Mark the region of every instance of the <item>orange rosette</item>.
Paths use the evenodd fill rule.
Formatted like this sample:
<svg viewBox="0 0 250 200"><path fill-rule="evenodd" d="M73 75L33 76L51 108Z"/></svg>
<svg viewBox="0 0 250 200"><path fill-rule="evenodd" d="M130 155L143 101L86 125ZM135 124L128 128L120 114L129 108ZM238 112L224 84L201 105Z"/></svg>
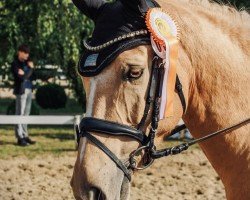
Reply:
<svg viewBox="0 0 250 200"><path fill-rule="evenodd" d="M151 8L153 9L149 9L146 15L145 21L149 32L150 32L152 37L157 44L157 45L164 46L166 45L164 40L173 38L173 37L178 39L179 37L179 29L177 24L173 18L172 16L171 16L162 9L160 8Z"/></svg>

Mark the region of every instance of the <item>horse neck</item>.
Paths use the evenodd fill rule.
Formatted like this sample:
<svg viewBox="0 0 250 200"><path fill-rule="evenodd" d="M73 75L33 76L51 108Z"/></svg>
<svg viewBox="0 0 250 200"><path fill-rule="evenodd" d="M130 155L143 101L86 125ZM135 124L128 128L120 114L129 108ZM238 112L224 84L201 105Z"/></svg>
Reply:
<svg viewBox="0 0 250 200"><path fill-rule="evenodd" d="M248 117L249 109L249 97L250 87L247 83L249 78L250 52L249 46L250 44L250 35L248 34L250 30L250 15L244 16L226 7L211 4L206 1L192 3L187 0L177 1L173 0L165 1L158 1L164 9L173 17L179 26L180 32L180 54L179 65L177 71L181 78L184 85L189 85L188 100L188 109L184 118L190 121L190 129L196 130L198 126L192 127L191 121L195 121L200 123L203 130L207 130L203 125L213 123L214 129L235 123ZM242 32L236 35L235 29ZM235 26L232 21L236 22Z"/></svg>
<svg viewBox="0 0 250 200"><path fill-rule="evenodd" d="M250 25L248 21L248 26L241 36L236 37L233 31L232 24L227 24L223 18L215 16L207 11L202 11L199 9L194 10L185 6L176 5L176 17L180 27L181 33L181 53L180 57L189 61L182 61L181 66L186 75L189 76L188 81L189 88L188 101L188 108L184 118L190 125L190 129L194 130L194 135L199 130L203 131L208 130L215 130L238 122L249 117L250 110L249 106L250 86L248 83L250 75L249 67L250 65L250 49L246 47L250 45L249 34L244 34L250 31ZM197 122L199 122L201 128L197 128ZM238 26L238 28L243 30L243 27ZM248 43L242 43L242 41L248 41ZM194 120L194 126L191 125Z"/></svg>
<svg viewBox="0 0 250 200"><path fill-rule="evenodd" d="M242 41L246 35L236 37L231 31L230 24L226 24L225 20L210 13L197 9L194 11L188 5L184 6L171 4L168 9L174 11L176 19L179 23L181 34L181 56L188 57L188 62L180 64L189 77L188 107L183 119L194 137L200 137L212 132L234 124L249 117L250 110L249 106L250 102L249 98L250 94L249 74L249 60L250 52ZM235 174L240 173L244 176L250 179L249 166L250 158L249 153L250 149L249 130L249 125L228 134L218 136L206 142L200 144L206 155L222 179L226 188L228 197L233 198L231 192L240 195L239 193L246 194L238 191L230 192L232 187L238 184L245 184L246 190L250 188L249 181L239 180Z"/></svg>

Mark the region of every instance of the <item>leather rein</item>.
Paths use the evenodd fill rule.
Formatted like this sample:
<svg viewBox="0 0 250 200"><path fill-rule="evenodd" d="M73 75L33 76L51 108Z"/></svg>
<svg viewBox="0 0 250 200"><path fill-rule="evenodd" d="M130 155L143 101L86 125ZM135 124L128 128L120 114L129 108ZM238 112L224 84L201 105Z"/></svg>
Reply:
<svg viewBox="0 0 250 200"><path fill-rule="evenodd" d="M178 154L195 144L213 137L219 134L229 132L249 123L250 122L250 118L239 123L229 127L210 134L198 139L195 139L185 143L183 143L173 147L157 150L155 146L154 141L157 131L159 119L159 113L162 87L163 83L164 67L161 59L157 56L153 59L152 70L149 82L149 87L143 116L140 122L136 128L110 121L90 117L86 117L81 120L79 127L76 127L77 142L79 143L81 137L85 137L93 143L99 148L122 170L130 182L131 178L131 174L133 170L141 170L150 166L154 160L166 156ZM125 161L121 161L117 156L92 134L92 132L97 132L97 133L115 136L123 136L132 138L140 143L140 147L130 154L130 157ZM185 113L186 107L186 103L183 92L181 83L177 75L175 89L180 99L183 109L183 113ZM151 126L148 135L142 130L148 117L149 111L152 104ZM172 130L171 135L172 135L186 128L186 125L182 125ZM143 154L143 162L141 167L139 167L139 163L135 158ZM155 89L153 86L155 81Z"/></svg>

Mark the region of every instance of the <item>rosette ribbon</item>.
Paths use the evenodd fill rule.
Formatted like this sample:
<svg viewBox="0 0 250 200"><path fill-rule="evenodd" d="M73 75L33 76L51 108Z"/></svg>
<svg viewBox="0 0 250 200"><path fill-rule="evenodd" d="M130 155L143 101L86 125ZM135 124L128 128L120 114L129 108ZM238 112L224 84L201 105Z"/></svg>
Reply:
<svg viewBox="0 0 250 200"><path fill-rule="evenodd" d="M147 27L151 34L151 44L153 49L157 55L163 59L164 66L165 70L164 79L162 90L161 104L160 107L160 119L164 119L173 115L173 103L175 87L176 75L176 64L178 56L178 28L175 21L165 12L161 9L157 8L153 8L148 11L146 17L146 21Z"/></svg>

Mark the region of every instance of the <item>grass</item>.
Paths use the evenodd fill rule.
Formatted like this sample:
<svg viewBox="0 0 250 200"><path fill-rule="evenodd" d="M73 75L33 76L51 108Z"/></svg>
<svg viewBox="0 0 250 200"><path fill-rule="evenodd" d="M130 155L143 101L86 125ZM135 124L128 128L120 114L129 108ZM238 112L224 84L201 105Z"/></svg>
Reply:
<svg viewBox="0 0 250 200"><path fill-rule="evenodd" d="M16 139L14 133L14 126L0 126L0 159L7 159L11 157L21 156L25 156L29 158L33 158L38 155L45 155L50 154L57 156L69 152L75 152L74 130L72 126L63 126L57 127L53 126L41 126L43 127L31 126L29 128L29 134L31 138L38 142L34 145L32 145L25 147L21 147L16 145Z"/></svg>
<svg viewBox="0 0 250 200"><path fill-rule="evenodd" d="M80 115L84 113L83 108L75 101L77 100L72 99L68 99L67 103L65 108L55 109L44 109L40 108L40 115Z"/></svg>
<svg viewBox="0 0 250 200"><path fill-rule="evenodd" d="M34 145L31 145L27 147L21 147L16 145L16 140L14 130L14 126L0 125L0 159L7 159L12 157L21 156L25 156L31 158L42 155L49 154L56 155L60 155L64 153L71 152L75 151L74 130L74 126L32 126L30 125L28 129L30 137L38 142ZM82 114L83 110L79 104L73 99L68 99L66 107L57 110L51 109L44 109L40 108L40 115L71 115ZM5 115L8 105L14 100L7 98L2 98L0 101L0 115Z"/></svg>

